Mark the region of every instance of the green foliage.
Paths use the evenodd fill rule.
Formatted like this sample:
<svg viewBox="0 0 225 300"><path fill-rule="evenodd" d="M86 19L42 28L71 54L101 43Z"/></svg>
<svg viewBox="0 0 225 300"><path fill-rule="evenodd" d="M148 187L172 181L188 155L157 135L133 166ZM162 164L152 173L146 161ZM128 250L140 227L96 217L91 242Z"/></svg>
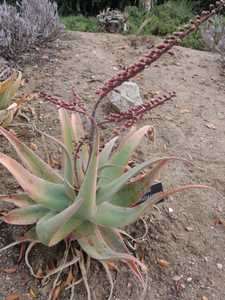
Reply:
<svg viewBox="0 0 225 300"><path fill-rule="evenodd" d="M185 38L181 45L184 47L190 48L198 50L205 50L205 47L200 34L199 32L194 32L196 33L192 33L192 34Z"/></svg>
<svg viewBox="0 0 225 300"><path fill-rule="evenodd" d="M67 30L74 31L95 32L99 31L98 30L98 27L96 18L92 18L90 17L88 18L81 15L77 16L65 16L61 18L62 23L64 24Z"/></svg>
<svg viewBox="0 0 225 300"><path fill-rule="evenodd" d="M178 3L172 0L164 4L154 7L150 13L145 13L144 11L137 8L136 7L128 8L129 18L129 22L131 30L131 33L136 34L138 30L143 23L147 22L142 31L142 34L149 35L147 34L159 35L163 36L174 31L181 25L185 23L193 17L192 8L191 4L187 1L183 0Z"/></svg>

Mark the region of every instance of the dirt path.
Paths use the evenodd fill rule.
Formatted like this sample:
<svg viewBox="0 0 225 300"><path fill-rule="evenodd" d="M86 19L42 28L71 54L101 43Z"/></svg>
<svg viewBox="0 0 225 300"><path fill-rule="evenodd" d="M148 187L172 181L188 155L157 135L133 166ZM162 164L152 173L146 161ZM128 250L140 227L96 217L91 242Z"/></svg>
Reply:
<svg viewBox="0 0 225 300"><path fill-rule="evenodd" d="M197 167L187 168L179 163L172 165L162 177L165 186L194 182L208 184L217 188L220 193L225 194L225 77L221 75L216 55L178 47L174 50L175 56L167 55L136 79L142 90L143 98L148 99L152 92L177 91L177 98L152 112L149 119L144 122L154 126L157 131L155 144L148 143L140 147L139 156L148 157L172 154L182 158L193 159ZM179 195L160 206L160 211L153 211L148 219L149 233L146 243L140 246L138 253L142 256L148 267L149 288L146 300L204 300L225 300L225 226L215 224L219 218L225 220L225 200L211 191L196 191ZM68 99L72 86L76 88L91 107L95 98L94 90L119 69L131 63L151 46L152 40L141 40L140 45L129 38L113 35L81 33L71 33L65 38L59 51L50 56L48 52L44 53L39 66L27 67L24 73L28 81L26 90L42 90ZM19 291L22 300L33 299L28 295L30 286L38 296L34 299L46 299L45 290L38 288L38 283L31 280L25 267L22 263L17 272L10 274L0 271L0 299L14 291ZM37 126L51 133L58 133L57 113L54 107L49 104L34 103L35 115L34 119ZM117 277L114 300L135 300L140 293L134 279L129 275L125 267ZM104 273L98 265L92 264L93 274L90 279L95 299L101 300L105 299L109 291ZM1 192L8 192L18 188L6 171L0 168L1 176L0 180ZM0 258L1 270L15 265L19 249L15 249ZM29 142L35 142L38 146L38 151L43 151L41 138L35 135L31 129L21 129L15 128ZM16 233L1 223L0 236L0 246L12 240ZM6 153L10 152L8 144L0 137L0 150ZM76 299L85 299L84 289L82 286L76 290ZM161 268L157 259L167 260L170 264L168 268ZM130 229L135 235L141 227L140 223ZM42 259L37 249L35 260L38 264ZM98 116L108 111L107 104ZM59 299L66 300L67 296L63 296ZM109 135L109 130L104 134Z"/></svg>

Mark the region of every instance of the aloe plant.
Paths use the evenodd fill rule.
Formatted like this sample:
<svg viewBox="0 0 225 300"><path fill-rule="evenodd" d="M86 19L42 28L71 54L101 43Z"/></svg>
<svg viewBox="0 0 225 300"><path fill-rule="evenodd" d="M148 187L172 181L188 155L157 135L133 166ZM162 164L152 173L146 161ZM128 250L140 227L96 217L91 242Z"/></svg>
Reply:
<svg viewBox="0 0 225 300"><path fill-rule="evenodd" d="M12 121L14 117L14 116L18 109L18 105L17 103L13 103L13 98L21 84L22 78L22 73L15 70L13 70L9 77L2 82L0 84L0 125L5 127L9 125Z"/></svg>
<svg viewBox="0 0 225 300"><path fill-rule="evenodd" d="M52 291L59 286L60 275L65 268L73 268L74 264L78 264L82 278L69 286L73 300L74 286L83 280L90 300L91 294L87 279L87 268L84 253L89 257L98 260L104 267L109 278L111 286L110 300L112 295L113 281L110 268L115 266L120 262L126 263L145 288L147 286L144 277L145 265L130 252L130 246L126 238L134 240L124 231L124 227L135 222L144 215L160 201L175 193L194 188L209 188L202 185L188 185L158 193L152 196L142 198L157 177L160 171L170 162L178 159L174 157L156 158L140 163L129 165L130 159L143 138L154 130L149 126L145 126L137 130L133 125L147 112L176 96L172 93L162 97L154 98L141 106L134 108L122 114L111 114L100 123L96 119L96 110L106 95L126 81L138 74L166 53L182 39L195 30L212 16L224 7L224 0L216 1L216 6L212 5L209 11L205 11L181 30L168 38L137 62L121 72L105 83L97 92L98 97L91 115L80 97L74 91L74 98L72 102L66 102L40 92L41 97L60 107L59 114L62 136L60 141L50 136L45 134L52 142L57 143L63 152L62 169L60 173L55 170L32 150L24 144L13 134L0 126L0 133L12 144L23 164L0 152L0 163L10 171L24 191L18 194L0 196L0 201L8 202L18 206L1 218L7 223L17 225L27 225L31 226L22 239L1 249L0 252L20 243L26 241L30 242L25 254L25 260L33 276L43 279L43 284L52 276L57 274ZM66 242L66 249L62 265L46 274L35 274L29 260L29 253L37 242L50 247L62 242ZM100 145L100 126L110 123L119 124L121 129L130 129L125 135L115 137L105 144L102 151ZM80 115L92 122L88 140L86 135ZM72 256L72 260L68 261L68 255ZM63 108L72 111L71 115ZM126 123L121 126L122 120Z"/></svg>
<svg viewBox="0 0 225 300"><path fill-rule="evenodd" d="M144 286L142 271L145 266L130 253L124 240L124 234L121 230L126 226L133 223L146 213L163 198L180 191L198 186L187 186L159 193L143 201L139 201L154 181L160 171L171 161L177 159L173 157L157 158L138 164L131 168L127 168L129 160L145 135L152 131L151 126L145 126L137 130L133 127L123 139L116 137L106 143L102 151L100 151L98 128L95 132L91 150L85 142L80 148L79 156L74 155L75 147L84 136L84 131L79 114L73 112L71 116L63 109L59 109L62 134L62 141L51 138L63 149L63 171L61 175L47 164L13 134L2 127L0 132L14 147L24 166L20 164L15 160L0 152L0 163L8 169L16 179L23 190L22 193L10 195L0 196L0 200L15 204L18 208L14 209L4 216L3 220L7 223L17 225L34 225L27 233L24 238L52 247L62 241L76 240L79 244L81 249L90 257L100 261L104 265L109 275L108 263L121 261L127 264Z"/></svg>

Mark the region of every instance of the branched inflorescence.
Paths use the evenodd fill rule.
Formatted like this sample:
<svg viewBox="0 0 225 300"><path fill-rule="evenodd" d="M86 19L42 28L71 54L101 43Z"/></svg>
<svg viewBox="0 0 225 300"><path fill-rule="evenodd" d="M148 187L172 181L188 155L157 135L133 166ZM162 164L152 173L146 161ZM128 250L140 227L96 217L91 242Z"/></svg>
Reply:
<svg viewBox="0 0 225 300"><path fill-rule="evenodd" d="M124 70L123 70L113 77L113 78L106 82L102 88L98 89L97 93L101 99L103 98L114 89L119 86L124 82L132 78L141 72L147 67L154 63L157 60L164 54L171 50L174 46L179 45L181 41L191 33L195 31L199 28L201 24L208 20L211 17L223 9L225 3L224 0L219 0L221 1L216 1L216 5L210 5L210 11L202 11L201 15L198 16L188 24L179 29L181 30L176 32L172 35L167 37L164 41L154 48L148 53L141 58L139 60L137 63L133 64ZM97 107L99 103L97 103Z"/></svg>
<svg viewBox="0 0 225 300"><path fill-rule="evenodd" d="M128 128L132 126L138 121L139 121L143 118L146 113L150 111L156 107L164 104L165 102L170 100L176 96L176 92L171 92L173 93L166 94L162 96L157 96L153 98L149 101L143 104L144 105L139 105L131 108L127 111L126 112L114 113L110 113L104 120L101 124L102 125L109 123L119 123L123 122L126 128Z"/></svg>
<svg viewBox="0 0 225 300"><path fill-rule="evenodd" d="M73 90L73 97L72 101L68 102L66 101L50 95L44 92L40 92L39 95L42 98L52 103L58 107L61 108L63 108L70 111L76 112L83 115L87 116L87 110L85 105L83 101L79 95Z"/></svg>
<svg viewBox="0 0 225 300"><path fill-rule="evenodd" d="M180 28L180 30L169 36L161 43L153 48L150 52L146 54L135 63L121 71L104 84L96 93L99 97L94 106L91 119L95 119L97 109L99 105L106 96L118 86L134 77L145 69L145 68L150 66L161 57L164 53L170 53L170 51L174 46L179 45L182 40L190 34L195 31L205 22L224 8L225 4L225 0L216 1L215 5L210 5L210 9L206 11L202 11L201 14L187 24ZM169 93L169 94L154 98L142 105L134 107L125 112L116 113L112 113L107 116L100 125L103 125L109 123L117 123L124 122L126 128L130 127L143 117L145 113L173 98L176 93ZM87 111L81 99L75 95L74 100L70 103L54 98L43 93L40 93L41 97L55 104L59 107L61 107L71 111L75 111L82 114L87 115Z"/></svg>

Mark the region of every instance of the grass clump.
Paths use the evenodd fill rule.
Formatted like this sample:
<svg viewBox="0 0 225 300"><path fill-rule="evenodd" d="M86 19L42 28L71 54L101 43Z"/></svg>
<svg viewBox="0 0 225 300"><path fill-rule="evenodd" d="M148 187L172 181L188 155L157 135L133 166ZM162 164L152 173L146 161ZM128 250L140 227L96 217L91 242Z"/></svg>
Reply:
<svg viewBox="0 0 225 300"><path fill-rule="evenodd" d="M90 17L88 18L81 15L75 16L71 15L69 16L65 16L61 17L61 20L67 30L74 31L93 32L97 32L98 30L97 18Z"/></svg>
<svg viewBox="0 0 225 300"><path fill-rule="evenodd" d="M193 7L190 1L184 0L179 1L171 0L164 4L156 6L148 13L135 7L128 7L129 19L129 25L130 29L129 33L139 35L148 35L165 36L171 33L185 23L194 16ZM185 39L182 44L183 46L192 48L197 49L203 49L204 47L200 37L199 32L191 34L187 39Z"/></svg>

